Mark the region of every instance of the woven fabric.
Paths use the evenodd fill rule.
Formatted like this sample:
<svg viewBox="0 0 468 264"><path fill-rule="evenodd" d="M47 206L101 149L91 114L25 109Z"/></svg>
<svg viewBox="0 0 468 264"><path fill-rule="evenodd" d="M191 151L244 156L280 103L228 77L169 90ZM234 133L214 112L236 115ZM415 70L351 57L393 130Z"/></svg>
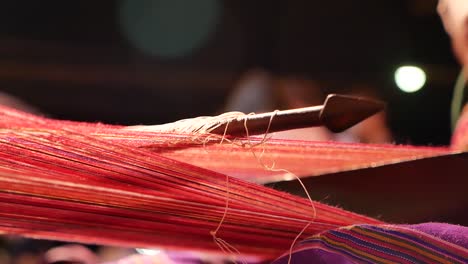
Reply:
<svg viewBox="0 0 468 264"><path fill-rule="evenodd" d="M296 264L309 263L336 263L340 264L351 263L468 263L468 228L449 224L430 223L415 225L356 225L325 232L307 239L298 244L292 252L290 263ZM162 252L162 256L149 256L135 255L110 264L161 263L161 258L166 258L164 263L198 263L194 260L187 262L167 258ZM291 253L287 252L272 264L287 264Z"/></svg>
<svg viewBox="0 0 468 264"><path fill-rule="evenodd" d="M96 123L84 123L49 119L28 114L0 106L0 128L17 130L36 136L38 130L47 133L59 134L64 129L97 139L104 140L113 145L120 145L135 149L155 153L161 156L252 182L265 183L295 179L294 175L300 177L316 176L325 174L371 167L451 154L454 152L449 147L421 147L402 145L356 144L349 143L291 140L269 139L265 141L262 136L236 139L225 139L221 145L221 137L213 135L176 134L172 133L152 131L137 131L121 126L115 126Z"/></svg>
<svg viewBox="0 0 468 264"><path fill-rule="evenodd" d="M304 227L303 238L323 231L353 224L377 224L381 221L305 199L162 156L153 150L133 146L117 141L107 141L105 134L97 135L98 130L115 129L106 125L65 122L46 119L6 109L2 112L0 108L0 232L37 238L86 243L116 245L124 247L162 248L166 249L232 253L238 251L242 254L270 258L275 257L288 249L294 239ZM164 138L162 144L170 144L173 138ZM215 154L202 153L215 159Z"/></svg>
<svg viewBox="0 0 468 264"><path fill-rule="evenodd" d="M292 250L291 263L418 263L468 263L468 228L446 224L429 223L418 225L356 225L325 232L302 241ZM287 252L277 260L273 264L284 264L288 262L291 253Z"/></svg>

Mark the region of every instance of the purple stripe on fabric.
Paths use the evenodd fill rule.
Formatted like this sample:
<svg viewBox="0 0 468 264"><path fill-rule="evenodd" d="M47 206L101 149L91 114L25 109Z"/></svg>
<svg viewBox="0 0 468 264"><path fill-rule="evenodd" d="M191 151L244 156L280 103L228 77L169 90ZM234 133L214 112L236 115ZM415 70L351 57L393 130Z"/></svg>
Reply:
<svg viewBox="0 0 468 264"><path fill-rule="evenodd" d="M352 235L370 242L383 247L388 247L394 250L405 253L405 254L416 255L418 259L423 259L422 262L425 263L429 263L434 261L434 259L427 255L417 252L410 248L398 245L399 244L389 243L384 240L386 239L379 239L370 235L375 233L375 231L371 231L364 229L363 229L358 226L355 228L351 228L353 229L346 230L346 232L352 234ZM357 232L356 233L356 228L365 232L366 233ZM384 236L384 238L389 238L386 236ZM371 232L370 234L368 233Z"/></svg>
<svg viewBox="0 0 468 264"><path fill-rule="evenodd" d="M330 231L329 233L339 237L346 240L350 241L354 243L370 249L384 254L389 255L389 258L393 257L414 263L417 263L421 261L420 259L412 256L405 253L381 246L378 245L374 243L367 241L364 240L354 236L353 235L344 233L338 230L336 231ZM374 253L368 252L366 253L370 254ZM380 257L384 258L386 257L382 256Z"/></svg>
<svg viewBox="0 0 468 264"><path fill-rule="evenodd" d="M369 263L371 264L375 263L375 262L368 260L365 256L359 255L356 254L346 249L330 244L323 240L319 238L308 239L307 241L301 248L299 252L311 250L315 249L319 247L329 254L337 254L339 253L360 261L365 263ZM330 252L327 248L332 250L337 253ZM294 251L293 254L295 253Z"/></svg>
<svg viewBox="0 0 468 264"><path fill-rule="evenodd" d="M364 255L359 254L368 254L388 260L397 262L396 258L401 257L401 261L406 261L420 263L432 263L431 256L443 258L451 262L455 262L468 263L468 228L446 224L427 223L418 225L381 225L377 226L369 225L357 225L363 232L368 231L369 235L373 233L380 234L385 237L392 238L421 249L427 253L427 256L412 249L407 247L403 244L399 245L388 242L384 239L376 241L374 237L369 237L359 232L355 234L352 232L352 228L338 229L326 232L317 237L313 237L299 243L293 253L293 261L296 263L325 263L317 261L317 259L322 260L322 256L341 256L339 261L328 261L331 263L346 263L359 262L374 263ZM273 263L276 264L286 264L290 254L286 254ZM351 251L334 243L339 243L351 248ZM295 254L300 254L301 258L294 258ZM359 251L355 254L352 250Z"/></svg>
<svg viewBox="0 0 468 264"><path fill-rule="evenodd" d="M413 242L425 247L432 249L437 252L451 258L461 262L464 263L468 263L468 259L453 253L441 247L436 246L431 244L426 241L400 231L381 228L381 227L367 225L363 225L360 227L367 228L368 228L375 231L393 235ZM398 228L398 226L397 226L393 226L391 227Z"/></svg>
<svg viewBox="0 0 468 264"><path fill-rule="evenodd" d="M358 254L363 257L368 259L372 259L372 261L379 261L374 259L374 258L378 258L382 259L384 263L388 262L389 261L393 262L406 263L416 263L413 261L409 260L380 251L367 246L362 245L345 238L341 238L332 234L327 234L327 238L336 242L344 244L353 250L358 251L357 255ZM335 238L330 238L329 236L333 236ZM365 255L369 255L373 257L368 257Z"/></svg>

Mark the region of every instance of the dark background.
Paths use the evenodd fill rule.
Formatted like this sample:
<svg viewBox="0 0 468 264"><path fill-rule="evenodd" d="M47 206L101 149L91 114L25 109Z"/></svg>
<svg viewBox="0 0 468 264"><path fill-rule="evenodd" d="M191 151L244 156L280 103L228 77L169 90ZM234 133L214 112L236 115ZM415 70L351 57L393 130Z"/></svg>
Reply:
<svg viewBox="0 0 468 264"><path fill-rule="evenodd" d="M122 8L132 2L142 14L151 13L151 8L162 9L169 1L6 1L0 5L0 90L19 97L51 116L57 118L125 124L154 124L200 115L215 114L221 107L241 74L252 68L263 68L278 76L295 76L321 81L327 92L339 92L357 84L371 85L388 103L389 121L397 143L407 143L419 145L449 145L450 137L449 110L452 90L459 68L452 54L449 40L435 11L437 0L348 1L282 0L240 1L234 0L172 1L170 12L164 13L175 26L161 18L155 28L165 28L168 33L152 36L146 32L146 37L160 37L159 41L167 41L166 35L183 29L190 36L191 25L198 24L197 13L205 7L212 11L210 29L193 49L182 54L163 55L138 49L123 30ZM405 94L398 90L393 80L393 73L398 66L407 63L421 66L428 75L428 83L419 93ZM152 24L142 18L139 25L152 29Z"/></svg>

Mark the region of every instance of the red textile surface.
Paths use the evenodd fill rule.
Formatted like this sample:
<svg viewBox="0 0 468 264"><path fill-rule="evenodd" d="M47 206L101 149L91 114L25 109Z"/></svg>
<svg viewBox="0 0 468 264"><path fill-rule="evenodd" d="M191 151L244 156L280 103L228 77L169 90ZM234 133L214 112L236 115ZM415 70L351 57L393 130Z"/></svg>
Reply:
<svg viewBox="0 0 468 264"><path fill-rule="evenodd" d="M275 140L271 139L259 144L264 139L260 137L252 137L250 143L245 139L236 140L234 144L227 141L219 145L220 137L205 135L196 138L192 135L141 131L130 130L122 126L116 126L44 119L5 108L1 122L3 126L28 126L32 124L37 128L50 129L51 124L60 127L64 126L86 135L99 137L113 143L150 150L163 156L253 182L264 183L294 178L282 171L271 171L266 168L274 164L274 168L286 170L300 177L318 175L395 163L423 158L449 154L454 151L447 147L420 147L400 145L381 145L285 140ZM259 158L263 150L263 156Z"/></svg>
<svg viewBox="0 0 468 264"><path fill-rule="evenodd" d="M341 226L361 223L376 224L380 221L316 202L313 209L307 200L165 157L143 146L139 133L128 133L120 128L107 125L66 122L40 118L5 108L0 110L0 232L14 233L32 237L135 247L160 247L212 251L220 251L210 232L215 230L226 212L225 218L217 235L243 254L272 257L288 249L294 239L307 224L312 222L302 236L308 236ZM163 137L155 135L151 142L153 146L159 145L162 152L174 144L174 137L180 140L174 145L179 148L191 143L181 136L167 134ZM120 136L110 140L111 132Z"/></svg>
<svg viewBox="0 0 468 264"><path fill-rule="evenodd" d="M451 151L446 148L432 148L386 145L372 145L329 142L285 141L271 140L264 144L265 153L260 161L267 166L274 164L274 168L285 169L301 177L306 176L313 176L330 173L377 166L422 158L447 154ZM259 155L262 150L261 145L252 149L227 144L221 145L217 144L200 149L193 148L182 150L176 150L164 153L163 155L172 158L248 180L263 183L295 179L289 175L285 175L284 171L269 171L263 167L251 152L255 151ZM199 155L203 151L215 153L216 159L209 155Z"/></svg>

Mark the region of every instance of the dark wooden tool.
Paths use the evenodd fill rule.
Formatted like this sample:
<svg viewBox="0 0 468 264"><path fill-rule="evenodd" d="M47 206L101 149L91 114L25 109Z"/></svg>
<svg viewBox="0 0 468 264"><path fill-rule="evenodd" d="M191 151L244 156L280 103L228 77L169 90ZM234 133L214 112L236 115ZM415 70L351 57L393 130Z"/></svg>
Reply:
<svg viewBox="0 0 468 264"><path fill-rule="evenodd" d="M278 111L243 116L226 122L210 132L221 135L224 134L234 136L246 136L245 124L247 124L249 135L262 134L269 132L275 132L294 129L317 126L325 126L333 132L340 132L349 128L380 111L385 107L384 103L380 101L360 97L331 94L326 99L323 105L295 109Z"/></svg>

